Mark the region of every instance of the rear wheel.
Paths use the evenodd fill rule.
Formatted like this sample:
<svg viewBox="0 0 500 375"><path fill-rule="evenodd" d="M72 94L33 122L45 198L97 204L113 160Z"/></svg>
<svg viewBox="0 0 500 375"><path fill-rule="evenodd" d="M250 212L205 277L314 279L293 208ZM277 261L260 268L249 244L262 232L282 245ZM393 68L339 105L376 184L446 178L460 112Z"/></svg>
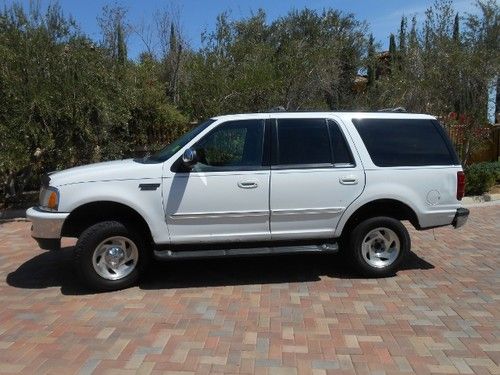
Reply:
<svg viewBox="0 0 500 375"><path fill-rule="evenodd" d="M75 261L80 276L85 283L93 289L101 291L108 291L126 288L136 284L141 273L149 262L150 250L141 236L132 229L127 228L124 224L114 221L105 221L91 226L81 234L75 247Z"/></svg>
<svg viewBox="0 0 500 375"><path fill-rule="evenodd" d="M349 235L350 256L355 266L368 276L386 276L394 274L399 268L402 262L409 252L411 247L410 237L407 230L400 221L389 217L375 217L363 221L356 226Z"/></svg>

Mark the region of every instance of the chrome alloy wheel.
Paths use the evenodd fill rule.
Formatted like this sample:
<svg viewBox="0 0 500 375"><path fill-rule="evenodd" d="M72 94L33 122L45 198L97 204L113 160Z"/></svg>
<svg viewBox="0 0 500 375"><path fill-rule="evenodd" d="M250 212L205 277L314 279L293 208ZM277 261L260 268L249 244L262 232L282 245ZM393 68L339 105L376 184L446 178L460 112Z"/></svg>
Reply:
<svg viewBox="0 0 500 375"><path fill-rule="evenodd" d="M94 270L102 277L108 280L119 280L129 275L135 268L139 259L139 253L137 247L133 241L125 237L119 236L116 236L105 239L95 248L92 259Z"/></svg>
<svg viewBox="0 0 500 375"><path fill-rule="evenodd" d="M384 227L380 227L370 231L363 240L362 245L362 254L365 261L371 266L377 268L384 268L392 264L397 259L401 249L399 238L393 230Z"/></svg>

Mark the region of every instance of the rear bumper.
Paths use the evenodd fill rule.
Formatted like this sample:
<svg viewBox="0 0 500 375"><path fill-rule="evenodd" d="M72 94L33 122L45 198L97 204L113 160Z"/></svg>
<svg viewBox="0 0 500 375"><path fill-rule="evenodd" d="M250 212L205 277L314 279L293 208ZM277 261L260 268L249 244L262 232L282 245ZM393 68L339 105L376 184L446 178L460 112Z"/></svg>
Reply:
<svg viewBox="0 0 500 375"><path fill-rule="evenodd" d="M69 215L69 213L53 212L44 211L37 207L31 207L26 212L26 218L32 222L31 231L31 235L38 243L41 248L46 250L57 249L60 245L61 232L65 220Z"/></svg>
<svg viewBox="0 0 500 375"><path fill-rule="evenodd" d="M463 226L467 222L470 211L468 209L464 208L458 208L456 211L455 217L454 218L452 224L455 228L459 228Z"/></svg>

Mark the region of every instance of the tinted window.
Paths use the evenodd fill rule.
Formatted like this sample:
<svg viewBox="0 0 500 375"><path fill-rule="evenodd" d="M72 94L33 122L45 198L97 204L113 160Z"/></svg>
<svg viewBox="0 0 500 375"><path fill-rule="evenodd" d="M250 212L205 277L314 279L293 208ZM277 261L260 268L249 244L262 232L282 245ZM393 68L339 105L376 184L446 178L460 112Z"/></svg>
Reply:
<svg viewBox="0 0 500 375"><path fill-rule="evenodd" d="M354 164L353 158L349 148L341 130L337 124L329 119L329 130L331 142L333 153L333 160L335 164Z"/></svg>
<svg viewBox="0 0 500 375"><path fill-rule="evenodd" d="M447 144L446 137L439 128L439 124L431 120L409 119L362 119L353 121L375 165L383 167L398 166L443 165L451 165L455 164L454 156Z"/></svg>
<svg viewBox="0 0 500 375"><path fill-rule="evenodd" d="M325 119L280 119L278 122L278 158L277 163L281 165L308 164L317 164L332 163L329 139L327 125Z"/></svg>
<svg viewBox="0 0 500 375"><path fill-rule="evenodd" d="M259 120L244 120L225 123L219 126L196 144L195 147L199 161L192 170L218 170L239 169L249 167L260 167L262 163L263 122Z"/></svg>

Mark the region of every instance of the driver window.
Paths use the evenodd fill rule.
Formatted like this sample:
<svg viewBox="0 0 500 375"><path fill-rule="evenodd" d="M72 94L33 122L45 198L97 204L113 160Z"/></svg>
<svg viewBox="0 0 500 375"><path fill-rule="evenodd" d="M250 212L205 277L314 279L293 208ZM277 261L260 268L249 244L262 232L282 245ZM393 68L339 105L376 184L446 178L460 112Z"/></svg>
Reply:
<svg viewBox="0 0 500 375"><path fill-rule="evenodd" d="M198 158L198 163L193 167L193 171L241 170L251 167L262 167L263 129L263 120L243 120L241 121L234 121L223 124L218 127L199 142L195 147Z"/></svg>

